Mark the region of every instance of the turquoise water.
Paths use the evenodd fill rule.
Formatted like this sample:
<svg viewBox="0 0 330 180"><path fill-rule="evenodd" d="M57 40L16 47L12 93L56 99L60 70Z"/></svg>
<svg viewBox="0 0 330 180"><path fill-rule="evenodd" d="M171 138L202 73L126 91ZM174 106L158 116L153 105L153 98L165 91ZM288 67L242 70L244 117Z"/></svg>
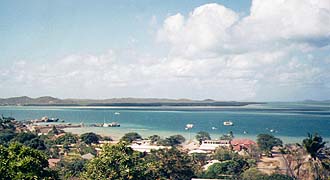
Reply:
<svg viewBox="0 0 330 180"><path fill-rule="evenodd" d="M105 135L110 135L114 137L119 137L125 133L130 131L134 131L146 136L154 134L158 134L162 136L166 136L174 134L184 134L188 139L190 134L192 136L199 131L206 131L210 133L213 138L217 138L221 135L233 131L237 137L246 137L255 139L256 135L260 133L270 133L282 138L286 142L299 142L306 136L307 132L317 132L327 140L330 139L330 104L324 104L284 103L269 103L261 105L253 105L241 107L196 107L154 107L156 108L131 107L127 108L123 107L0 107L0 113L6 116L12 116L19 120L26 120L40 118L44 116L52 117L56 117L69 123L82 123L87 124L117 121L121 124L121 128L111 128L91 127L71 129L66 130L78 133L93 131ZM234 123L234 126L223 126L223 121L230 120ZM184 129L189 122L195 125L189 132ZM121 112L117 116L115 112ZM218 129L212 129L213 126Z"/></svg>

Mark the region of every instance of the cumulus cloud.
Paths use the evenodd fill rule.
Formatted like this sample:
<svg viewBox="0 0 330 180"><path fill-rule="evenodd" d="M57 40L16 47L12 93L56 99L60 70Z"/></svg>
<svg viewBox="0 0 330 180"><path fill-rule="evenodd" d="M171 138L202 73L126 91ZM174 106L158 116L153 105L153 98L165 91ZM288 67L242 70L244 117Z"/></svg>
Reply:
<svg viewBox="0 0 330 180"><path fill-rule="evenodd" d="M253 0L249 15L242 17L230 9L218 4L208 4L197 8L188 15L177 14L167 18L158 33L158 40L170 44L171 50L170 56L186 58L188 68L193 64L197 67L204 67L197 63L201 60L206 61L204 66L208 66L217 70L209 71L210 76L217 77L221 73L222 81L214 80L214 83L221 83L233 92L244 88L246 92L239 95L244 98L258 98L258 94L265 94L264 91L274 94L280 98L283 93L280 89L285 87L285 91L293 94L307 87L314 87L324 88L329 86L327 72L329 66L321 66L328 59L322 54L324 47L329 46L330 38L330 2L326 0L271 0ZM225 84L224 80L239 80L241 84ZM314 55L318 56L317 60L307 60ZM215 62L209 59L217 59ZM318 93L314 88L313 92ZM215 71L219 73L210 73Z"/></svg>
<svg viewBox="0 0 330 180"><path fill-rule="evenodd" d="M179 13L166 18L159 29L156 37L158 42L166 44L169 48L167 55L152 55L139 52L134 49L112 50L102 54L76 54L61 58L41 65L24 61L15 62L11 68L0 68L0 80L1 93L7 96L20 94L36 96L45 95L53 95L61 97L96 98L133 96L138 97L155 97L192 98L196 99L211 98L222 100L274 100L319 99L330 98L330 78L328 71L330 67L328 52L330 39L330 2L326 0L253 0L250 12L247 16L242 17L236 12L219 4L208 4L197 7L187 15ZM160 22L153 16L152 21L153 27Z"/></svg>
<svg viewBox="0 0 330 180"><path fill-rule="evenodd" d="M168 42L173 46L173 50L180 55L192 56L197 54L200 52L210 52L218 46L226 46L225 42L229 39L227 29L231 27L238 19L238 14L231 10L221 5L217 4L207 4L202 6L198 7L192 11L186 19L183 15L179 13L175 15L168 17L165 21L162 29L158 33L158 39L161 41Z"/></svg>

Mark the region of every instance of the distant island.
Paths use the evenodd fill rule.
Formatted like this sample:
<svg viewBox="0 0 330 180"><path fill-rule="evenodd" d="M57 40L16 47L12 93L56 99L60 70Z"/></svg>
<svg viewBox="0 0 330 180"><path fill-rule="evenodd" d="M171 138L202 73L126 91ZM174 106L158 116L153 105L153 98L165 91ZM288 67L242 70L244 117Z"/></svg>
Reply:
<svg viewBox="0 0 330 180"><path fill-rule="evenodd" d="M210 99L201 100L179 99L143 98L120 98L102 99L98 100L94 99L63 99L55 98L50 96L46 96L35 98L25 96L20 97L0 98L0 106L156 106L154 107L161 106L244 106L252 104L265 104L261 102L249 102L227 101L218 101Z"/></svg>

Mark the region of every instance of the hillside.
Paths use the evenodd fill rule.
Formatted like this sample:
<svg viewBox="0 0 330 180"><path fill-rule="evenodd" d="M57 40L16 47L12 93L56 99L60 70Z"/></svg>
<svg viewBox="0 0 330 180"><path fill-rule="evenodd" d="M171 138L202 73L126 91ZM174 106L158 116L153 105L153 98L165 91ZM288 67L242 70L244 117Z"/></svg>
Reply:
<svg viewBox="0 0 330 180"><path fill-rule="evenodd" d="M40 97L36 98L32 98L26 96L18 97L6 98L0 99L0 105L3 106L243 106L251 104L261 104L257 102L247 102L225 101L216 101L211 99L201 100L177 99L168 99L146 98L116 98L99 100L93 99L60 99L48 96Z"/></svg>

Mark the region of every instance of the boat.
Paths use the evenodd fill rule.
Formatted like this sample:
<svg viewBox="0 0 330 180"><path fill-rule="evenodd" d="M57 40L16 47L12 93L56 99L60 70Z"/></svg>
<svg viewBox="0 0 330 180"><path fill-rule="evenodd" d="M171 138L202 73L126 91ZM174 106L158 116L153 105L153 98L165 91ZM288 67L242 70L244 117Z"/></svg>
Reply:
<svg viewBox="0 0 330 180"><path fill-rule="evenodd" d="M116 122L111 122L113 123L103 123L102 127L103 126L104 127L120 127L120 124Z"/></svg>
<svg viewBox="0 0 330 180"><path fill-rule="evenodd" d="M224 121L223 124L225 126L233 126L233 122L229 121Z"/></svg>
<svg viewBox="0 0 330 180"><path fill-rule="evenodd" d="M186 124L185 130L187 130L192 129L194 125L192 124Z"/></svg>
<svg viewBox="0 0 330 180"><path fill-rule="evenodd" d="M113 114L117 115L120 115L120 112L116 112Z"/></svg>

